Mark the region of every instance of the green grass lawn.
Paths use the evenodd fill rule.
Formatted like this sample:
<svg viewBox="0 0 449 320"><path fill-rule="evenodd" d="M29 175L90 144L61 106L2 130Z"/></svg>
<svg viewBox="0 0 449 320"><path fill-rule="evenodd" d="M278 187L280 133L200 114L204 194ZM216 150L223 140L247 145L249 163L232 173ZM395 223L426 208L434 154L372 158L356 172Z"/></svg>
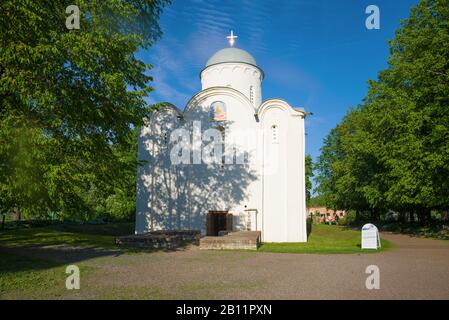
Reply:
<svg viewBox="0 0 449 320"><path fill-rule="evenodd" d="M5 231L0 232L0 246L10 247L19 246L38 246L61 245L87 247L92 247L104 249L116 249L115 240L116 236L131 234L133 233L133 224L127 223L119 224L97 225L59 225L43 227L29 228L23 228ZM378 252L387 249L391 247L391 243L382 239L382 249L377 251L373 250L361 250L360 246L361 240L361 232L355 230L342 227L323 225L313 225L312 231L308 239L308 243L263 243L258 251L263 252L304 253L353 253Z"/></svg>
<svg viewBox="0 0 449 320"><path fill-rule="evenodd" d="M61 245L88 247L95 247L107 249L116 248L115 239L117 236L134 234L134 225L131 223L116 223L118 224L94 225L55 225L43 227L23 228L19 228L0 232L0 246L4 246L8 247L15 246L38 246Z"/></svg>
<svg viewBox="0 0 449 320"><path fill-rule="evenodd" d="M65 279L67 275L64 268L70 263L65 264L57 263L49 259L13 253L0 252L0 299L28 299L57 298L67 292L65 285ZM81 262L75 262L84 276L88 275L94 268L88 266Z"/></svg>
<svg viewBox="0 0 449 320"><path fill-rule="evenodd" d="M260 247L258 251L265 252L288 253L311 253L332 254L355 253L373 253L386 250L391 248L391 243L385 240L381 239L382 248L379 250L362 250L360 246L361 242L361 233L362 232L342 227L325 225L313 225L311 234L309 236L307 243L263 243Z"/></svg>
<svg viewBox="0 0 449 320"><path fill-rule="evenodd" d="M59 255L61 256L48 255L48 251L38 249L44 247L61 245L97 249L118 249L115 243L116 236L132 234L134 226L131 222L102 225L55 225L43 227L22 228L0 231L0 299L21 298L39 299L44 291L46 298L58 297L67 292L65 285L65 266L74 263L79 267L84 276L95 269L86 265L82 258L71 260L71 256ZM36 251L24 251L23 248L36 248Z"/></svg>

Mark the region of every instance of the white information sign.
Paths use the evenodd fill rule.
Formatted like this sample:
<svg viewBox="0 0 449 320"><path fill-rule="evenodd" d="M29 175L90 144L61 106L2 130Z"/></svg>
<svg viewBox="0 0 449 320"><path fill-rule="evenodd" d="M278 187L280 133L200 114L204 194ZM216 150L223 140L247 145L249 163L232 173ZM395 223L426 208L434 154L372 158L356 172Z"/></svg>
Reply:
<svg viewBox="0 0 449 320"><path fill-rule="evenodd" d="M362 227L362 239L361 248L364 249L377 249L381 247L380 236L378 230L376 226L372 224L367 224Z"/></svg>

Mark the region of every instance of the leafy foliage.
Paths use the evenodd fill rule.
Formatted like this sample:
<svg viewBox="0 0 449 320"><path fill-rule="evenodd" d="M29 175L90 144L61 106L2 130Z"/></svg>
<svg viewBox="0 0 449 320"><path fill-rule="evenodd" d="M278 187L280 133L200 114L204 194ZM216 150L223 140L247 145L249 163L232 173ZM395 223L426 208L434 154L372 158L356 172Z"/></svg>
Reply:
<svg viewBox="0 0 449 320"><path fill-rule="evenodd" d="M312 183L311 179L314 175L313 174L313 161L311 156L310 155L306 155L305 160L305 173L306 193L306 200L307 202L310 201L311 197L312 187Z"/></svg>
<svg viewBox="0 0 449 320"><path fill-rule="evenodd" d="M449 0L423 0L412 9L410 17L403 22L395 37L390 43L389 67L380 73L377 81L370 81L368 93L364 101L358 108L350 110L341 123L326 137L320 158L316 166L318 171L319 193L325 197L328 206L359 211L370 211L373 218L378 218L380 213L391 209L401 213L402 218L407 211L413 219L415 212L422 222L429 222L431 210L447 210L449 206L449 120Z"/></svg>
<svg viewBox="0 0 449 320"><path fill-rule="evenodd" d="M151 67L136 58L135 53L140 49L149 48L162 33L157 22L162 9L170 1L164 0L77 0L81 15L80 30L68 30L65 24L67 16L64 9L72 3L65 1L44 0L40 1L16 0L3 0L0 4L2 15L0 23L0 207L3 212L15 207L29 216L34 217L57 213L60 218L87 220L103 214L123 218L132 212L136 161L136 130L149 110L145 98L151 91L149 71Z"/></svg>

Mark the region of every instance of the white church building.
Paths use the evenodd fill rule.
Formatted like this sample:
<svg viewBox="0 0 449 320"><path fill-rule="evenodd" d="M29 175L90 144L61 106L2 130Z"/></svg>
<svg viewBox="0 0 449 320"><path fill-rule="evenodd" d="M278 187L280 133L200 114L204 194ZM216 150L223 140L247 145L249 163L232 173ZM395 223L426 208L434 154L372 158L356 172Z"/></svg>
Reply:
<svg viewBox="0 0 449 320"><path fill-rule="evenodd" d="M138 158L142 164L138 167L137 180L137 202L135 234L159 230L200 230L204 235L217 236L223 231L260 231L262 242L307 242L305 188L305 137L304 120L307 113L301 108L296 108L281 99L262 100L262 82L265 75L252 55L245 51L234 47L235 37L231 31L230 47L217 51L207 62L200 74L202 89L188 101L183 111L168 103L163 104L149 115L139 133Z"/></svg>

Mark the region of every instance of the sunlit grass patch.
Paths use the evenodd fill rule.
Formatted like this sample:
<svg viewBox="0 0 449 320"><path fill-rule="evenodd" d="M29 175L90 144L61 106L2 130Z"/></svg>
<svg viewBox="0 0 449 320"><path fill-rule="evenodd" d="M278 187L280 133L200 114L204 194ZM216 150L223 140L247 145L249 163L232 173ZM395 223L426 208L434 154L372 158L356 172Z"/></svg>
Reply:
<svg viewBox="0 0 449 320"><path fill-rule="evenodd" d="M322 225L313 225L311 234L309 236L307 243L264 243L260 246L259 251L266 252L289 253L320 253L324 254L339 253L370 253L379 252L391 248L391 243L385 240L381 239L382 248L378 250L362 250L360 245L361 243L361 232L354 230L336 226Z"/></svg>

